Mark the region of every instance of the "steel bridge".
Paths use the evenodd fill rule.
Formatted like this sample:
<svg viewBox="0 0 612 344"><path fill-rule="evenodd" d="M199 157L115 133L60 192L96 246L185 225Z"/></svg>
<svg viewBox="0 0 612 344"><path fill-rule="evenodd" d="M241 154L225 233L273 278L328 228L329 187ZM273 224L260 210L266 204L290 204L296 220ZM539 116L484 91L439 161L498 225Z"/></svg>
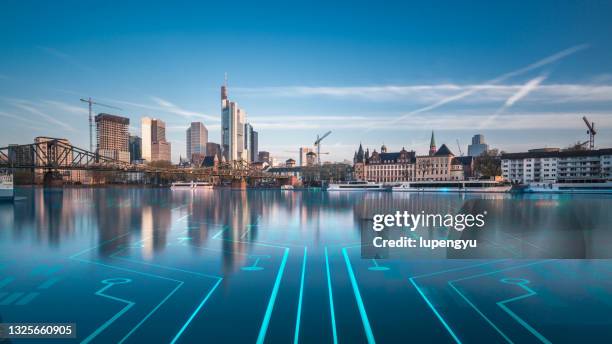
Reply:
<svg viewBox="0 0 612 344"><path fill-rule="evenodd" d="M0 147L0 169L29 169L42 171L46 173L69 170L124 172L136 172L169 175L178 180L185 177L194 178L218 178L224 180L235 180L248 181L256 179L271 179L278 180L283 178L251 167L245 162L240 161L221 163L214 167L194 168L159 167L143 164L133 164L106 157L74 146L64 139L50 138L38 138L36 143L21 145L12 145L5 147Z"/></svg>

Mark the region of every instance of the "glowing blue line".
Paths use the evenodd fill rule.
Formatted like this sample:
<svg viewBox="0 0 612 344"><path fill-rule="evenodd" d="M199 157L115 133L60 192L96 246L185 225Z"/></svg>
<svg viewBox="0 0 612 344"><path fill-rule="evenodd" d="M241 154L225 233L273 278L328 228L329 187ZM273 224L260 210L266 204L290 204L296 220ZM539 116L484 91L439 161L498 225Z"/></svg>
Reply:
<svg viewBox="0 0 612 344"><path fill-rule="evenodd" d="M439 320L451 335L456 342L460 344L461 342L457 336L441 315L431 303L421 289L416 283L413 276L409 280L425 301L429 307L434 313Z"/></svg>
<svg viewBox="0 0 612 344"><path fill-rule="evenodd" d="M555 260L550 258L550 260L538 261L526 264L515 266L494 271L486 273L483 273L454 280L446 282L447 284L459 294L473 309L503 337L508 343L514 343L483 313L462 293L454 285L455 282L457 282L490 275L496 274L502 272L516 269L535 265L550 262Z"/></svg>
<svg viewBox="0 0 612 344"><path fill-rule="evenodd" d="M274 305L278 292L279 287L286 264L289 252L289 248L285 248L285 252L276 278L272 292L266 311L263 322L261 326L257 341L258 344L263 344L271 316Z"/></svg>
<svg viewBox="0 0 612 344"><path fill-rule="evenodd" d="M223 279L219 279L213 287L207 294L192 314L187 321L182 327L171 342L171 344L174 344L183 333L188 326L213 293L221 282L222 280Z"/></svg>
<svg viewBox="0 0 612 344"><path fill-rule="evenodd" d="M372 330L370 325L362 298L360 294L355 276L351 265L348 256L346 248L342 249L342 250L346 264L352 286L362 320L368 343L375 343L375 341Z"/></svg>
<svg viewBox="0 0 612 344"><path fill-rule="evenodd" d="M541 341L547 344L551 344L551 342L515 313L504 304L512 302L522 299L538 294L524 284L517 284L522 288L528 292L527 294L519 296L503 301L497 302L497 305L501 307L507 313Z"/></svg>
<svg viewBox="0 0 612 344"><path fill-rule="evenodd" d="M108 295L102 294L105 290L113 286L115 284L110 283L95 293L96 295L108 298L117 301L122 302L127 304L123 309L114 315L111 319L107 320L104 324L97 328L97 329L81 342L81 344L85 344L88 343L101 333L105 329L113 323L117 319L131 308L135 303L127 300L122 299Z"/></svg>
<svg viewBox="0 0 612 344"><path fill-rule="evenodd" d="M332 322L333 340L334 344L337 344L338 342L336 326L334 307L333 300L331 280L328 254L327 247L325 247L325 258L326 266L327 280L329 297L330 311Z"/></svg>
<svg viewBox="0 0 612 344"><path fill-rule="evenodd" d="M303 294L305 275L307 255L307 247L304 247L304 255L302 267L302 273L301 277L298 304L296 323L295 329L294 340L294 344L297 344L299 340L299 334L301 318L302 303L303 299Z"/></svg>

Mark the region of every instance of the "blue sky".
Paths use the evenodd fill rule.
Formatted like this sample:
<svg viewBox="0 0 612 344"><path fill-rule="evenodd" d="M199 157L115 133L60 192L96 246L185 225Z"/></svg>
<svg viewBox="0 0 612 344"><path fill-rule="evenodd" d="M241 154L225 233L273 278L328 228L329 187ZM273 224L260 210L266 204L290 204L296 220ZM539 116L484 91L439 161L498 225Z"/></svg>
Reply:
<svg viewBox="0 0 612 344"><path fill-rule="evenodd" d="M166 120L175 161L185 153L185 129L190 121L202 121L209 129L210 141L220 142L219 88L225 71L229 76L229 94L245 111L259 134L260 150L268 150L280 158L296 157L298 146L310 146L318 133L333 130L322 150L332 153L325 158L336 160L349 159L360 142L373 149L384 143L392 150L409 149L425 154L431 130L435 130L437 143L446 143L456 153L458 139L464 152L472 135L481 132L492 146L508 151L519 151L536 147L563 147L588 137L580 117L586 114L600 130L595 141L599 147L612 147L612 21L612 1L468 2L299 2L178 2L174 3L69 1L50 2L2 1L0 16L0 120L0 145L31 142L36 135L63 137L84 148L88 147L87 112L79 97L89 97L122 108L122 112L95 107L96 112L109 112L129 116L133 133L139 133L140 117L147 115Z"/></svg>

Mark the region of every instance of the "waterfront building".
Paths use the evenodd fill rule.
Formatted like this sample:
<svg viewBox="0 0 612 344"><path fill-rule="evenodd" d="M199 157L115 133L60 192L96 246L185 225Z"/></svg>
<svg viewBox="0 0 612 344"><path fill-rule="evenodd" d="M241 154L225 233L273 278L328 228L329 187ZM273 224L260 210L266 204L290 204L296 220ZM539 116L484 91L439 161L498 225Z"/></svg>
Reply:
<svg viewBox="0 0 612 344"><path fill-rule="evenodd" d="M435 153L431 154L431 148L436 146L432 136L432 145L430 145L430 153L426 156L416 156L415 176L415 180L420 181L425 181L429 180L433 181L456 180L461 180L465 179L464 169L466 168L463 164L464 161L455 157L455 156L444 143ZM465 160L466 164L469 160ZM470 158L469 162L472 163Z"/></svg>
<svg viewBox="0 0 612 344"><path fill-rule="evenodd" d="M476 157L481 155L489 150L489 146L485 142L484 135L480 134L477 134L472 137L472 142L468 147L468 156Z"/></svg>
<svg viewBox="0 0 612 344"><path fill-rule="evenodd" d="M271 165L270 157L270 153L266 151L259 151L258 154L258 161L261 162L266 162Z"/></svg>
<svg viewBox="0 0 612 344"><path fill-rule="evenodd" d="M603 180L612 180L612 148L593 150L576 150L562 151L558 149L536 149L520 153L503 153L501 159L502 178L511 182L525 184L535 182L585 182Z"/></svg>
<svg viewBox="0 0 612 344"><path fill-rule="evenodd" d="M86 183L90 183L90 181L86 180L90 174L86 171L77 170L61 169L62 166L67 166L71 165L73 158L72 150L65 146L71 146L70 141L62 138L37 137L33 140L35 144L43 144L52 141L56 141L60 143L60 145L52 145L41 148L47 154L38 154L32 157L34 164L38 166L48 164L47 157L56 157L59 170L49 173L53 175L54 178L61 177L62 180L67 181ZM34 171L34 181L38 184L43 183L47 175L46 170L41 168L36 168Z"/></svg>
<svg viewBox="0 0 612 344"><path fill-rule="evenodd" d="M129 118L104 113L100 113L95 117L97 141L97 154L104 157L129 163L130 162L129 139Z"/></svg>
<svg viewBox="0 0 612 344"><path fill-rule="evenodd" d="M165 130L165 124L162 120L154 119L147 117L143 117L141 121L142 153L142 159L148 162L159 161L171 161L171 143L166 141Z"/></svg>
<svg viewBox="0 0 612 344"><path fill-rule="evenodd" d="M388 152L387 147L383 145L380 153L374 150L370 156L369 152L364 153L361 143L354 157L354 163L353 176L359 180L365 180L379 182L392 182L409 181L414 180L415 174L415 151L408 151L403 148L398 152Z"/></svg>
<svg viewBox="0 0 612 344"><path fill-rule="evenodd" d="M130 163L141 163L142 161L142 139L138 136L134 135L130 135L129 138Z"/></svg>
<svg viewBox="0 0 612 344"><path fill-rule="evenodd" d="M314 149L310 147L300 147L299 150L299 166L306 166L307 164L307 154L315 151L314 150Z"/></svg>
<svg viewBox="0 0 612 344"><path fill-rule="evenodd" d="M186 131L186 156L188 160L192 163L196 163L196 160L201 163L201 161L207 154L208 131L206 127L200 122L191 122L190 127Z"/></svg>
<svg viewBox="0 0 612 344"><path fill-rule="evenodd" d="M248 160L248 149L245 148L245 134L246 112L239 107L237 103L229 100L228 97L227 83L221 87L221 117L222 121L221 126L221 142L223 154L226 160L227 161Z"/></svg>

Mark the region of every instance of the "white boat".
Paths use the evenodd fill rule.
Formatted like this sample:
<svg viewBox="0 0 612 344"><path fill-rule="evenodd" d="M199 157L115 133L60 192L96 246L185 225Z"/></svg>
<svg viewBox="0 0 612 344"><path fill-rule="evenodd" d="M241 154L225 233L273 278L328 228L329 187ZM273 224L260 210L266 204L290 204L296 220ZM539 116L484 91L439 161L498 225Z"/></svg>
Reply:
<svg viewBox="0 0 612 344"><path fill-rule="evenodd" d="M388 191L389 188L380 183L361 181L351 181L353 182L341 183L337 183L329 184L327 191Z"/></svg>
<svg viewBox="0 0 612 344"><path fill-rule="evenodd" d="M0 200L12 200L14 197L14 195L13 176L9 174L0 174Z"/></svg>
<svg viewBox="0 0 612 344"><path fill-rule="evenodd" d="M490 180L460 180L456 181L417 181L400 183L392 187L392 191L403 192L456 192L467 193L471 192L480 193L490 192L495 193L500 193L507 192L511 189L511 185L502 182Z"/></svg>
<svg viewBox="0 0 612 344"><path fill-rule="evenodd" d="M281 188L281 190L286 191L294 190L294 187L291 185L282 185Z"/></svg>
<svg viewBox="0 0 612 344"><path fill-rule="evenodd" d="M208 182L202 182L192 181L190 182L176 182L172 183L171 188L171 189L175 190L194 189L212 189L214 185Z"/></svg>
<svg viewBox="0 0 612 344"><path fill-rule="evenodd" d="M524 191L530 193L572 193L595 194L612 194L612 181L592 181L576 182L569 182L559 183L551 182L529 183Z"/></svg>

